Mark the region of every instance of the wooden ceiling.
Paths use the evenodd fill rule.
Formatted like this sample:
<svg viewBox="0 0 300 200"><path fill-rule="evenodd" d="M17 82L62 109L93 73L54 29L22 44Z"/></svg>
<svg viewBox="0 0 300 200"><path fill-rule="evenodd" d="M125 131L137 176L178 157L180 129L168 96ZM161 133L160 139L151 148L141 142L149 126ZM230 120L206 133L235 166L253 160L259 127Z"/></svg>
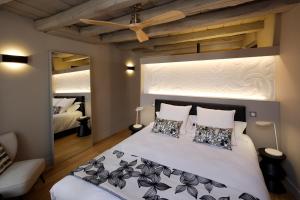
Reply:
<svg viewBox="0 0 300 200"><path fill-rule="evenodd" d="M92 43L113 43L124 49L130 49L142 55L169 54L180 54L222 50L246 48L256 46L268 46L273 45L275 35L276 15L283 12L295 6L300 0L0 0L0 7L14 13L34 20L36 29L43 32L76 40ZM140 17L142 21L172 10L181 10L186 16L184 19L154 26L145 29L145 32L150 36L150 40L143 43L137 42L135 35L132 31L118 28L91 26L80 23L79 18L86 18L100 20L106 20L123 24L129 24L131 7L138 3L142 3L142 9L140 12Z"/></svg>

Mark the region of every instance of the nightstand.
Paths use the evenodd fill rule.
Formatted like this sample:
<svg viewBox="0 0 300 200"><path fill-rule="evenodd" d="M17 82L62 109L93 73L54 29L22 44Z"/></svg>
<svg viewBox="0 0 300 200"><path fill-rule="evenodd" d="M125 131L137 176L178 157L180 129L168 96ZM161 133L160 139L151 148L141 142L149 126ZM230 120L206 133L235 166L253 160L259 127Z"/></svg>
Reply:
<svg viewBox="0 0 300 200"><path fill-rule="evenodd" d="M80 126L77 134L78 137L82 137L90 135L91 131L89 127L88 128L88 123L90 119L90 117L84 116L85 117L81 117L76 120L79 122L80 122Z"/></svg>
<svg viewBox="0 0 300 200"><path fill-rule="evenodd" d="M133 134L143 129L145 127L143 124L141 128L134 128L134 124L133 124L129 126L129 130L133 133L130 134Z"/></svg>
<svg viewBox="0 0 300 200"><path fill-rule="evenodd" d="M260 162L260 167L262 171L265 181L267 187L269 191L270 192L279 194L281 193L285 193L286 191L281 181L285 178L286 174L284 170L281 165L281 162L285 160L286 158L287 157L283 154L282 156L274 156L269 154L265 152L265 148L259 148L258 151L262 159Z"/></svg>

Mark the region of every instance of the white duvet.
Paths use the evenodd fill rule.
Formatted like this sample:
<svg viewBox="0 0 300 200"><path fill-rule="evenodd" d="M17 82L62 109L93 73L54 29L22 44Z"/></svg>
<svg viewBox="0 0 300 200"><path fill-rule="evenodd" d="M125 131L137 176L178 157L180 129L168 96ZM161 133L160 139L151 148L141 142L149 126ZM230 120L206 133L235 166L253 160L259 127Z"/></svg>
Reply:
<svg viewBox="0 0 300 200"><path fill-rule="evenodd" d="M237 138L237 145L233 146L233 150L231 151L192 142L192 135L181 135L179 139L168 136L159 135L151 133L151 124L141 131L130 137L112 148L118 150L131 154L137 155L147 159L155 161L161 164L179 169L205 177L222 183L238 190L246 192L255 196L262 200L270 200L258 163L256 150L250 138L246 135L242 135ZM98 187L72 176L67 176L54 185L50 191L52 200L118 200L120 199Z"/></svg>
<svg viewBox="0 0 300 200"><path fill-rule="evenodd" d="M82 112L78 111L73 111L75 112L66 112L59 114L57 114L53 115L53 129L54 133L57 133L66 130L74 128L79 126L79 121L78 123L77 119L82 116Z"/></svg>

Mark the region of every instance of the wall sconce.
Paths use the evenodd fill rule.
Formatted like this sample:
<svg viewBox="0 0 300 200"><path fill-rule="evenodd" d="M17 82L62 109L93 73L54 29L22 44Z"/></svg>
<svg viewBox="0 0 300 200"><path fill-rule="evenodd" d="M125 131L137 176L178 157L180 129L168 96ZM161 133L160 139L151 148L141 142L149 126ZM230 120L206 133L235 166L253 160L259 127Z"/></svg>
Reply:
<svg viewBox="0 0 300 200"><path fill-rule="evenodd" d="M28 64L28 57L26 56L20 56L12 55L2 54L1 56L1 60L0 60L1 62L14 63Z"/></svg>
<svg viewBox="0 0 300 200"><path fill-rule="evenodd" d="M126 68L127 66L126 72L129 74L133 74L135 69L134 63L132 61L128 61L127 63L126 61Z"/></svg>

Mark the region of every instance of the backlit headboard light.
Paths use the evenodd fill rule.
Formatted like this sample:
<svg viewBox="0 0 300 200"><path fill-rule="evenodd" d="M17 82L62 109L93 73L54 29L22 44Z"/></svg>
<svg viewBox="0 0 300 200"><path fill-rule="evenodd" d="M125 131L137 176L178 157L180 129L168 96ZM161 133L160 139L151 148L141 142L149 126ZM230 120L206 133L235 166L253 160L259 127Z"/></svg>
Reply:
<svg viewBox="0 0 300 200"><path fill-rule="evenodd" d="M275 66L276 56L265 56L263 57L256 57L234 58L226 59L206 60L164 63L142 64L142 89L144 94L182 96L206 97L213 98L243 99L254 100L275 100Z"/></svg>
<svg viewBox="0 0 300 200"><path fill-rule="evenodd" d="M90 93L91 90L90 85L90 70L84 70L82 71L78 71L65 73L57 74L52 75L52 88L54 93Z"/></svg>

